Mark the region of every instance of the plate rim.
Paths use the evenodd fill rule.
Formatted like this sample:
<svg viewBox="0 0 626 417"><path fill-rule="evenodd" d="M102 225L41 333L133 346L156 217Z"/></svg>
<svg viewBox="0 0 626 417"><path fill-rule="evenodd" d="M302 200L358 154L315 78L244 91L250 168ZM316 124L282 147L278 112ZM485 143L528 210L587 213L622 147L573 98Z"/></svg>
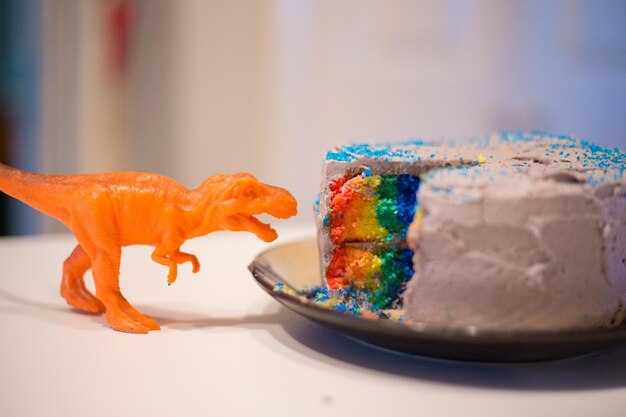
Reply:
<svg viewBox="0 0 626 417"><path fill-rule="evenodd" d="M310 245L316 243L313 236L298 239L268 248L257 254L248 267L255 280L269 295L289 308L308 318L333 327L353 328L371 332L382 332L389 335L408 337L415 339L474 345L478 346L488 344L538 346L579 344L592 342L597 345L617 346L620 342L626 345L626 322L614 328L581 329L548 331L542 330L501 331L486 329L481 330L470 326L445 326L420 322L407 323L381 319L369 319L344 313L321 306L302 296L297 296L288 291L275 291L275 286L279 281L292 290L298 291L287 282L280 280L280 276L263 262L263 258L269 253L286 247L304 244ZM327 320L316 320L306 314L301 313L297 307L309 310L318 317L322 317ZM608 348L599 348L588 351L597 351ZM325 322L332 320L333 324Z"/></svg>

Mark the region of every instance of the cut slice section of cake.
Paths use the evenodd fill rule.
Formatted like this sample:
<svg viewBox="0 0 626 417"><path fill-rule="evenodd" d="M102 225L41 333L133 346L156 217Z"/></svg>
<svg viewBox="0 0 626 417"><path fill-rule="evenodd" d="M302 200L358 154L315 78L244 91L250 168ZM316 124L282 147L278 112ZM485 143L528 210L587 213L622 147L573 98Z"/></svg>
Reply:
<svg viewBox="0 0 626 417"><path fill-rule="evenodd" d="M437 156L434 145L421 141L411 141L393 145L355 145L336 148L328 153L324 166L324 179L317 207L317 214L322 267L327 286L333 289L351 286L356 286L367 290L371 302L378 308L389 308L394 307L407 282L413 275L412 257L413 251L408 248L406 241L407 230L413 220L418 204L416 196L420 185L420 176L434 168L472 163L455 155L444 154Z"/></svg>

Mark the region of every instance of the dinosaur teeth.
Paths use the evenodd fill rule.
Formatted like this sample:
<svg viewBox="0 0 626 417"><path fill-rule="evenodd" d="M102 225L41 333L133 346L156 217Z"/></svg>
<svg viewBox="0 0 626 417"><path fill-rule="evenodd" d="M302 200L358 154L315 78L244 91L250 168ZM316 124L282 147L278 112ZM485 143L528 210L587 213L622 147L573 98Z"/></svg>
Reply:
<svg viewBox="0 0 626 417"><path fill-rule="evenodd" d="M274 218L278 218L278 217L268 213L262 213L260 214L255 216L255 217L259 222L263 222L263 224L271 222L270 221L269 217Z"/></svg>
<svg viewBox="0 0 626 417"><path fill-rule="evenodd" d="M280 214L273 214L268 212L268 213L261 214L262 217L264 215L269 216L275 219L286 219L290 217L292 217L288 214L284 214L286 215Z"/></svg>

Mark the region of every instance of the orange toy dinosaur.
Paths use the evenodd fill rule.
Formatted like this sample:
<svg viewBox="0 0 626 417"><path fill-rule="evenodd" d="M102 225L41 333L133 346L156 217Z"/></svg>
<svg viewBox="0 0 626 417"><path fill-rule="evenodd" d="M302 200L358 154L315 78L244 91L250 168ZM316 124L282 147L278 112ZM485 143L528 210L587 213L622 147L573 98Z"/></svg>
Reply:
<svg viewBox="0 0 626 417"><path fill-rule="evenodd" d="M294 197L284 189L261 183L249 173L217 175L207 178L197 189L189 190L170 178L154 174L129 172L77 175L48 175L31 173L0 164L0 190L44 213L61 221L75 234L78 244L63 265L61 294L71 306L90 312L99 313L106 312L106 319L113 329L126 332L143 333L161 328L155 320L138 312L122 295L119 286L121 247L136 244L155 246L152 260L169 268L168 283L175 282L178 264L190 262L197 273L200 266L196 256L179 251L185 240L221 230L238 231L250 231L266 242L274 240L278 234L268 225L262 223L252 216L265 213L278 218L285 219L297 213L297 203ZM96 292L95 296L85 287L83 276L92 267Z"/></svg>

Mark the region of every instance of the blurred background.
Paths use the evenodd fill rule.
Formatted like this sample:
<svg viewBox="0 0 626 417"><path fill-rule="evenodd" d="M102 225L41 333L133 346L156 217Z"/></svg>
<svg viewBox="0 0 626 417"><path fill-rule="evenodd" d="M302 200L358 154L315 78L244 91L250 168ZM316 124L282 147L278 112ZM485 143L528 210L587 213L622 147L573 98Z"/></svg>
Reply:
<svg viewBox="0 0 626 417"><path fill-rule="evenodd" d="M300 201L299 221L310 221L324 153L336 143L360 141L394 141L412 138L454 138L505 129L536 129L576 135L610 147L626 148L626 1L379 0L220 0L0 0L0 161L30 171L53 173L81 173L120 170L146 171L169 175L191 189L211 174L250 170L261 180L288 188ZM0 235L65 231L62 225L1 194L0 199Z"/></svg>

